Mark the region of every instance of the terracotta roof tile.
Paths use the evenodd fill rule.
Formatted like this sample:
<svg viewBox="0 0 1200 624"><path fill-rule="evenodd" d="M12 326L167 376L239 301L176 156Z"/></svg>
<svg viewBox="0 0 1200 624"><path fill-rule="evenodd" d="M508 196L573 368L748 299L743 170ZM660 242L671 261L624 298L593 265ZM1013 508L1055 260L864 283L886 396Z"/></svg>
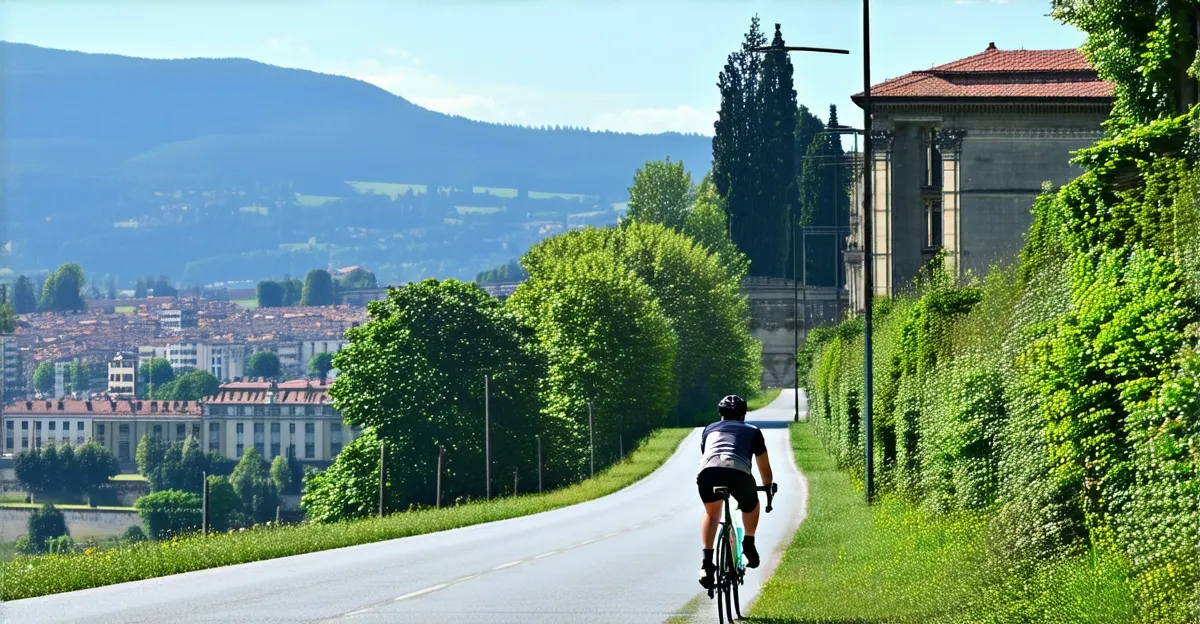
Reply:
<svg viewBox="0 0 1200 624"><path fill-rule="evenodd" d="M883 98L1112 98L1112 84L1101 80L1079 50L1000 50L990 45L984 52L927 70L916 71L872 86L872 97ZM862 92L852 98L861 105Z"/></svg>
<svg viewBox="0 0 1200 624"><path fill-rule="evenodd" d="M201 413L200 403L192 401L112 400L105 399L87 400L65 399L61 401L40 399L42 400L18 401L12 402L5 406L5 415L78 416L101 417L112 416L135 417L151 419L168 417L173 418L199 417Z"/></svg>

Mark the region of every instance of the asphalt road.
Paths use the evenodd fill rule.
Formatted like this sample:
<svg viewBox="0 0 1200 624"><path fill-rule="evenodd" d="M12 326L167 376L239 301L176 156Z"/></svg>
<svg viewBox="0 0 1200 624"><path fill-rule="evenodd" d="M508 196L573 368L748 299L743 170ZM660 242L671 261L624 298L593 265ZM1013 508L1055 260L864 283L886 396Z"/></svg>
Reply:
<svg viewBox="0 0 1200 624"><path fill-rule="evenodd" d="M83 623L219 623L332 622L351 624L420 622L489 623L659 623L678 614L703 591L695 580L700 562L699 530L700 508L694 480L700 452L698 429L659 470L627 489L587 503L535 515L444 532L0 604L0 619L4 624ZM772 514L763 514L756 540L764 563L748 573L741 593L744 605L757 594L805 512L806 488L792 458L785 425L792 419L793 393L786 391L771 406L751 414L748 419L763 428L779 489ZM716 620L716 606L704 595L693 621Z"/></svg>

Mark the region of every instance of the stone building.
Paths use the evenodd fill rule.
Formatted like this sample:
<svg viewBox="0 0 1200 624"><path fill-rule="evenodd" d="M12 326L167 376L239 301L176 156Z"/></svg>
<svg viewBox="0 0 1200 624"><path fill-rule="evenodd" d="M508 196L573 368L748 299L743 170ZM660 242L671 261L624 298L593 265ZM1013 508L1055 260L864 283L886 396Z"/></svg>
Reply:
<svg viewBox="0 0 1200 624"><path fill-rule="evenodd" d="M931 69L916 71L871 87L874 107L873 161L868 168L874 185L873 210L874 279L876 295L890 295L907 287L939 249L945 251L947 268L956 273L982 275L992 266L1010 260L1021 248L1032 219L1031 207L1046 182L1057 188L1083 172L1069 162L1072 151L1090 145L1102 136L1101 123L1108 117L1113 100L1111 83L1103 82L1078 50L1001 50L991 43L984 52ZM853 309L862 310L862 203L854 205L851 223L853 229L846 254L847 278ZM863 102L861 93L852 99L861 107Z"/></svg>

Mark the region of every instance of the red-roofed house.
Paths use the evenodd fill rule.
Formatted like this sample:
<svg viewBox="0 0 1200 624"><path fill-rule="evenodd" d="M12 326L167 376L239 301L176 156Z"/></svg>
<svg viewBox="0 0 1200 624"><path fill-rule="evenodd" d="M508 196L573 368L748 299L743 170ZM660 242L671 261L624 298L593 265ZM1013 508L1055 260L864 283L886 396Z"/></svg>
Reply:
<svg viewBox="0 0 1200 624"><path fill-rule="evenodd" d="M218 393L204 403L205 439L204 450L220 452L231 458L239 459L250 446L254 446L269 461L278 456L291 454L301 461L330 461L359 434L358 430L345 425L326 393L328 387L309 380L296 380L279 383L260 381L233 382L222 385Z"/></svg>
<svg viewBox="0 0 1200 624"><path fill-rule="evenodd" d="M940 249L944 249L949 269L981 275L993 264L1014 257L1031 222L1031 206L1045 182L1060 186L1083 172L1069 163L1070 153L1102 137L1101 123L1108 117L1113 100L1111 83L1103 82L1078 50L1001 50L991 43L985 51L967 58L891 79L872 87L874 110L873 162L869 170L874 182L873 221L876 294L889 295L910 283L922 267ZM848 289L855 309L862 308L862 209L855 205L851 221L854 228L846 253ZM862 93L852 99L862 106Z"/></svg>

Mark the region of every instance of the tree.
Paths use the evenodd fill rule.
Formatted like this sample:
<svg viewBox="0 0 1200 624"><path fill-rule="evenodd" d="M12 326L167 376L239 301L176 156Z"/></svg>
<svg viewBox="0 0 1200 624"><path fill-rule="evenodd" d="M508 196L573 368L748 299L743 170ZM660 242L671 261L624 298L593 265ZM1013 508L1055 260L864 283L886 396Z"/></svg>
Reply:
<svg viewBox="0 0 1200 624"><path fill-rule="evenodd" d="M168 277L164 276L160 276L156 278L145 278L148 289L153 291L153 296L158 297L174 297L178 295L178 289L172 285Z"/></svg>
<svg viewBox="0 0 1200 624"><path fill-rule="evenodd" d="M380 438L386 442L387 472L384 509L401 510L414 503L427 504L434 502L437 454L427 452L442 445L449 449L443 475L443 492L448 498L484 496L484 375L489 375L494 475L537 473L535 437L541 430L537 384L544 371L539 354L530 348L530 334L501 303L473 284L452 280L428 280L389 290L387 299L368 304L368 322L347 332L350 343L333 357L339 374L328 391L347 424L363 428L363 434L340 452L331 468L307 482L302 503L309 518L323 522L363 516L376 509Z"/></svg>
<svg viewBox="0 0 1200 624"><path fill-rule="evenodd" d="M143 383L156 387L169 383L175 379L175 373L173 368L168 360L163 358L152 358L140 367L139 372Z"/></svg>
<svg viewBox="0 0 1200 624"><path fill-rule="evenodd" d="M145 279L139 278L136 283L135 290L135 298L139 299L143 299L147 297L148 291L148 286Z"/></svg>
<svg viewBox="0 0 1200 624"><path fill-rule="evenodd" d="M13 299L12 303L17 314L25 314L36 311L37 307L37 296L32 282L29 277L22 275L17 278L14 286Z"/></svg>
<svg viewBox="0 0 1200 624"><path fill-rule="evenodd" d="M278 503L278 493L271 479L268 466L256 447L251 446L240 460L229 479L241 503L241 509L251 523L266 522L274 517Z"/></svg>
<svg viewBox="0 0 1200 624"><path fill-rule="evenodd" d="M12 333L16 328L18 324L18 320L13 305L9 303L0 304L0 333Z"/></svg>
<svg viewBox="0 0 1200 624"><path fill-rule="evenodd" d="M33 381L35 390L44 394L49 394L54 392L56 383L56 376L53 362L45 361L38 364L33 375Z"/></svg>
<svg viewBox="0 0 1200 624"><path fill-rule="evenodd" d="M241 501L229 480L227 476L208 476L208 525L210 530L220 532L226 531L244 523L244 515L241 509Z"/></svg>
<svg viewBox="0 0 1200 624"><path fill-rule="evenodd" d="M246 372L248 376L266 378L276 378L280 376L281 370L280 362L278 357L275 353L268 351L257 351L251 355L246 364Z"/></svg>
<svg viewBox="0 0 1200 624"><path fill-rule="evenodd" d="M317 353L312 356L309 361L308 366L309 373L319 379L322 385L325 385L328 374L333 369L333 353Z"/></svg>
<svg viewBox="0 0 1200 624"><path fill-rule="evenodd" d="M105 447L92 441L78 447L75 452L75 456L81 481L80 488L92 488L109 485L109 478L119 473L118 462L111 452Z"/></svg>
<svg viewBox="0 0 1200 624"><path fill-rule="evenodd" d="M475 282L478 284L484 284L502 282L522 281L528 277L528 276L515 257L506 264L481 272L476 275Z"/></svg>
<svg viewBox="0 0 1200 624"><path fill-rule="evenodd" d="M257 302L259 307L281 307L285 305L285 291L283 285L278 282L269 280L259 281L256 288Z"/></svg>
<svg viewBox="0 0 1200 624"><path fill-rule="evenodd" d="M161 386L156 386L154 392L154 398L158 400L191 401L198 401L206 397L213 396L219 391L220 381L208 371L200 370L193 370L181 375L176 379Z"/></svg>
<svg viewBox="0 0 1200 624"><path fill-rule="evenodd" d="M47 504L32 512L27 521L27 539L24 543L23 551L29 554L40 554L48 551L48 543L52 540L69 535L63 513L53 505Z"/></svg>
<svg viewBox="0 0 1200 624"><path fill-rule="evenodd" d="M82 293L86 281L82 268L76 263L67 263L59 267L57 271L50 276L43 286L43 291L40 308L45 311L61 312L83 310L87 307Z"/></svg>
<svg viewBox="0 0 1200 624"><path fill-rule="evenodd" d="M684 223L683 233L717 256L730 275L740 281L748 271L749 262L744 253L733 243L728 232L728 218L725 208L725 202L717 192L710 176L706 174L698 187L692 209L687 212Z"/></svg>
<svg viewBox="0 0 1200 624"><path fill-rule="evenodd" d="M146 477L152 491L156 491L170 489L169 473L171 469L168 465L168 457L170 445L157 435L144 435L138 442L135 453L135 459L139 473Z"/></svg>
<svg viewBox="0 0 1200 624"><path fill-rule="evenodd" d="M669 321L650 288L609 249L596 248L597 238L590 236L560 237L581 247L559 261L552 260L554 245L536 245L522 261L531 275L505 303L536 334L538 344L547 359L547 373L539 385L542 393L547 444L559 451L545 459L547 480L556 484L588 475L588 403L593 402L596 438L607 448L621 435L632 441L664 423L673 403L675 382L673 371L678 346ZM600 453L601 465L616 459L615 446L610 453Z"/></svg>
<svg viewBox="0 0 1200 624"><path fill-rule="evenodd" d="M42 492L50 490L49 481L47 477L48 471L43 463L41 449L34 448L19 452L14 461L14 471L16 479L23 489L30 492Z"/></svg>
<svg viewBox="0 0 1200 624"><path fill-rule="evenodd" d="M832 132L815 136L808 147L801 182L801 224L822 227L845 226L849 223L851 164L845 157L840 135ZM807 236L804 254L807 259L807 284L823 286L841 285L840 241L841 235L832 236L822 233ZM839 129L836 106L830 106L828 130Z"/></svg>
<svg viewBox="0 0 1200 624"><path fill-rule="evenodd" d="M296 279L286 278L280 283L284 290L283 306L295 306L300 304L302 295L303 285L301 281Z"/></svg>
<svg viewBox="0 0 1200 624"><path fill-rule="evenodd" d="M270 471L270 475L277 492L282 495L290 492L292 488L292 471L287 459L283 456L276 456L272 461Z"/></svg>
<svg viewBox="0 0 1200 624"><path fill-rule="evenodd" d="M650 161L635 172L633 185L628 189L630 195L628 220L650 223L659 223L679 231L684 226L685 214L692 201L693 186L690 173L685 169L682 162L671 162L669 158L665 160Z"/></svg>
<svg viewBox="0 0 1200 624"><path fill-rule="evenodd" d="M153 538L159 540L188 533L200 528L202 520L202 498L194 493L175 490L160 490L138 498L134 503L134 507Z"/></svg>
<svg viewBox="0 0 1200 624"><path fill-rule="evenodd" d="M791 238L793 218L798 214L795 139L797 104L797 95L793 85L793 70L789 54L783 51L766 53L762 61L759 94L762 104L758 121L761 144L756 170L758 178L760 223L765 230L774 234L767 241L760 260L770 261L773 275L784 276L793 273L787 261L791 253ZM771 47L782 47L786 45L777 23Z"/></svg>
<svg viewBox="0 0 1200 624"><path fill-rule="evenodd" d="M320 269L310 270L305 279L301 299L301 306L321 306L332 305L336 302L332 278L327 270Z"/></svg>
<svg viewBox="0 0 1200 624"><path fill-rule="evenodd" d="M373 273L359 267L352 270L341 279L339 285L342 290L377 289L377 282L376 277Z"/></svg>

